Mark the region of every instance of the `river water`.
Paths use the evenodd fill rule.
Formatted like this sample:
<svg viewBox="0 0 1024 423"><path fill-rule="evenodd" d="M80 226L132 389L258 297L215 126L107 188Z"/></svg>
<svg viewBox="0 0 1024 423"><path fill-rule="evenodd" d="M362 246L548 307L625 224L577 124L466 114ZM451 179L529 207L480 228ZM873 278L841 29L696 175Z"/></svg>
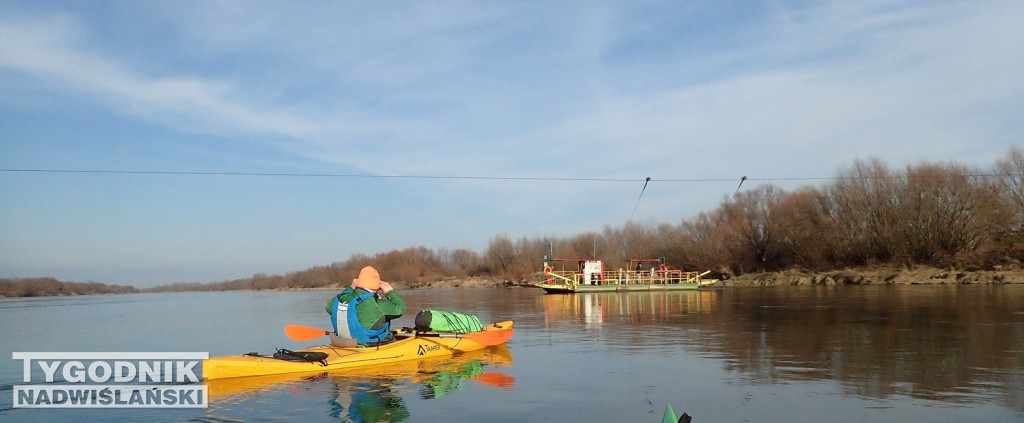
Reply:
<svg viewBox="0 0 1024 423"><path fill-rule="evenodd" d="M223 422L279 420L318 421L499 422L503 421L656 422L668 404L702 422L830 421L835 422L923 421L1024 422L1024 286L898 286L731 288L696 292L548 295L533 288L449 289L402 292L410 311L396 323L411 327L417 309L453 310L475 314L485 321L515 320L516 335L505 346L462 357L268 381L258 380L222 386L211 384L208 409L61 409L13 408L13 386L22 384L22 361L12 359L12 352L205 351L215 356L307 346L284 337L285 324L329 327L323 308L332 291L137 294L0 300L0 421L168 421Z"/></svg>

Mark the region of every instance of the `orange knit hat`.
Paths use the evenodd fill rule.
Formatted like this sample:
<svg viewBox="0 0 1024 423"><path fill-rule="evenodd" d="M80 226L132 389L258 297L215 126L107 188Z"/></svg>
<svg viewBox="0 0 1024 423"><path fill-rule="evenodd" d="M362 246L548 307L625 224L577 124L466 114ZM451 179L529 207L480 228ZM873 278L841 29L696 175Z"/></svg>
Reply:
<svg viewBox="0 0 1024 423"><path fill-rule="evenodd" d="M361 269L358 279L355 282L355 286L361 288L371 291L377 291L380 287L381 279L377 270L370 266L367 266Z"/></svg>

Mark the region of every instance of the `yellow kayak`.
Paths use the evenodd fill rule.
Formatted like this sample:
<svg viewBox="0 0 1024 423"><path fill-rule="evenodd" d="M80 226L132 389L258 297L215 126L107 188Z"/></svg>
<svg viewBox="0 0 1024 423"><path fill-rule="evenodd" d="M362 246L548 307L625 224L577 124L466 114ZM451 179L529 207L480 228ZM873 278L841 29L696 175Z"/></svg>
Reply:
<svg viewBox="0 0 1024 423"><path fill-rule="evenodd" d="M343 384L350 384L354 381L374 380L382 383L391 380L408 380L414 383L427 382L434 378L465 366L469 363L477 362L487 367L501 367L510 366L514 363L511 353L506 345L498 345L444 357L436 357L417 360L398 361L379 365L348 368L333 372L292 373L246 377L239 377L205 380L204 384L209 387L210 398L225 399L235 395L248 394L293 381L316 380L326 377ZM515 379L500 372L488 371L484 373L466 374L466 378L475 380L484 384L510 389Z"/></svg>
<svg viewBox="0 0 1024 423"><path fill-rule="evenodd" d="M203 379L210 380L228 378L329 371L333 370L406 361L449 356L453 354L479 350L492 345L498 345L507 341L514 333L512 321L505 321L486 326L482 331L459 335L455 334L428 332L419 332L406 328L396 331L396 341L382 346L345 348L331 345L320 345L296 351L294 353L320 353L315 355L326 358L315 361L293 361L275 358L271 355L253 355L249 354L210 358L203 362Z"/></svg>

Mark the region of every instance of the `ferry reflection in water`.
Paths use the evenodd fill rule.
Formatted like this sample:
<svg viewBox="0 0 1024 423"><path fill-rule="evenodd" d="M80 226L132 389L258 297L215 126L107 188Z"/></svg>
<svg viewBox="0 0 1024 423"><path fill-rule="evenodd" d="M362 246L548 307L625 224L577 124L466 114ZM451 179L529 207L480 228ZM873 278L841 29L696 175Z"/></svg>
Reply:
<svg viewBox="0 0 1024 423"><path fill-rule="evenodd" d="M425 400L437 399L463 389L468 381L509 391L514 388L515 378L487 368L511 366L514 360L505 344L481 350L428 360L412 360L385 365L370 366L313 374L292 374L207 380L211 403L208 418L218 421L217 413L222 410L228 412L236 403L252 403L255 398L261 403L284 402L268 407L275 410L292 407L299 409L310 404L321 403L326 398L325 414L346 422L401 422L412 416L406 404L411 392L418 391L419 397Z"/></svg>
<svg viewBox="0 0 1024 423"><path fill-rule="evenodd" d="M551 294L537 297L545 314L545 325L549 326L556 323L573 322L584 323L587 329L600 329L603 324L610 321L633 323L665 323L670 317L677 319L679 315L706 313L714 312L717 296L721 290L683 291L586 293L566 294Z"/></svg>

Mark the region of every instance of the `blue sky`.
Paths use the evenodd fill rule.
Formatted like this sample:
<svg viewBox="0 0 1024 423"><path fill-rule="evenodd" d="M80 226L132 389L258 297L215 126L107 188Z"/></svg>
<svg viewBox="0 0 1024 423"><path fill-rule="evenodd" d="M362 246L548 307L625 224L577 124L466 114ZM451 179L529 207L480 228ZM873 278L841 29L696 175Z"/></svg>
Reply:
<svg viewBox="0 0 1024 423"><path fill-rule="evenodd" d="M494 236L526 237L565 236L624 225L636 206L634 222L674 224L715 207L748 175L745 187L772 182L786 189L816 184L857 160L876 157L896 168L928 161L953 161L986 169L1024 142L1024 1L709 1L343 2L185 1L141 2L0 0L0 239L0 277L38 277L147 286L178 281L218 281L265 273L278 274L404 247L483 250ZM126 171L167 173L73 173L23 172L32 169ZM636 201L646 176L652 178L640 203ZM416 178L379 176L433 176L482 178ZM244 176L231 173L320 176Z"/></svg>

